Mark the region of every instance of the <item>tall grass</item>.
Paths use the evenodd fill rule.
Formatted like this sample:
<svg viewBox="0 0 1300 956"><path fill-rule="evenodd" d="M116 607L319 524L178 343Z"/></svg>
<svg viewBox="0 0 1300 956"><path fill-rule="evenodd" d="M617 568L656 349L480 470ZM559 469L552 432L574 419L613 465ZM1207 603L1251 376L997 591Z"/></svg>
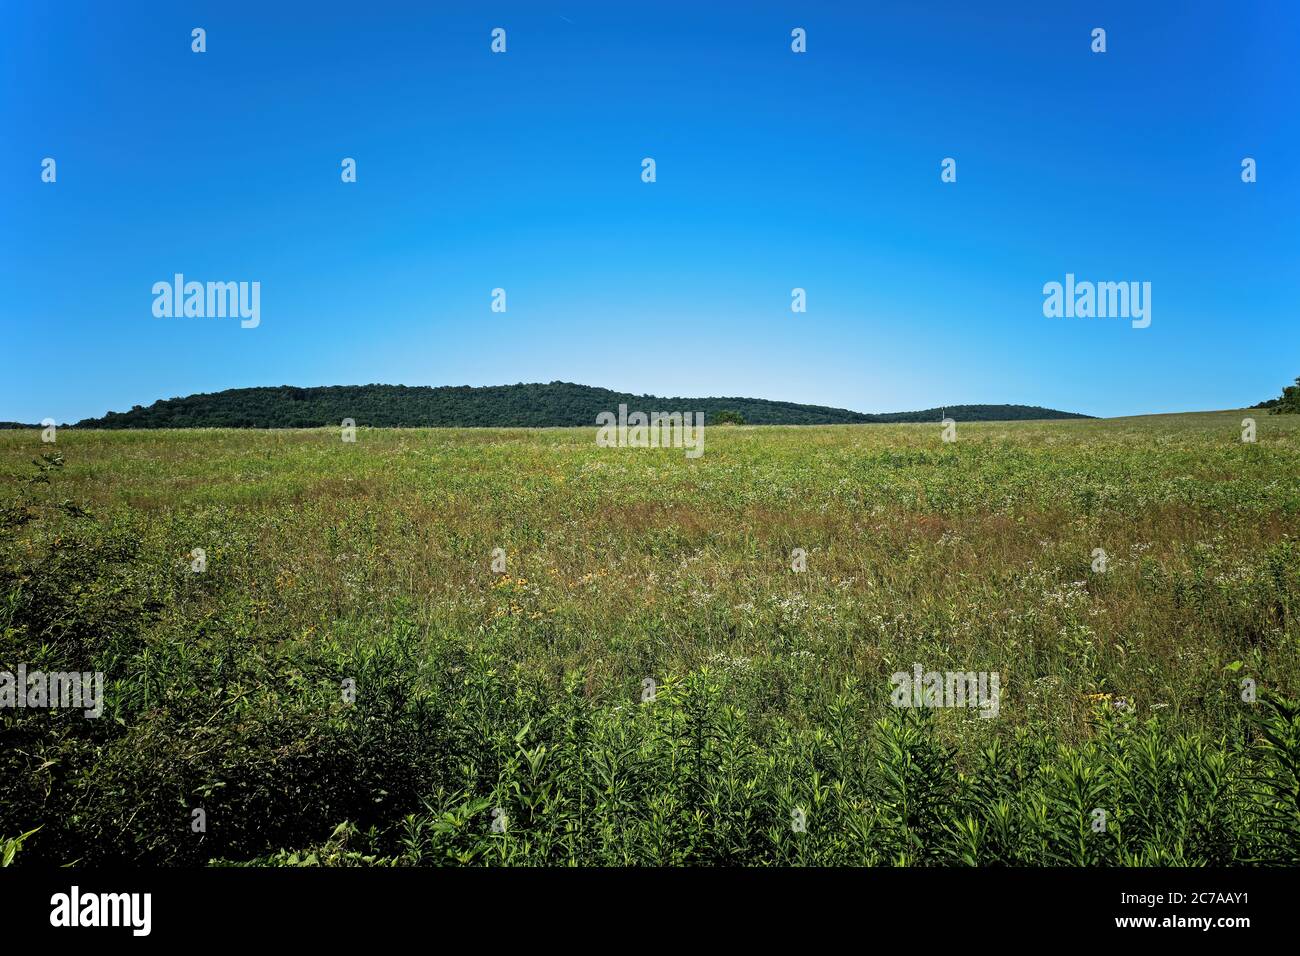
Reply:
<svg viewBox="0 0 1300 956"><path fill-rule="evenodd" d="M1300 429L1287 417L1261 418L1258 445L1239 442L1240 412L1118 421L960 425L956 445L940 443L938 426L716 429L698 461L669 450L597 449L588 430L361 430L354 445L330 431L60 432L56 455L31 432L0 433L0 669L104 670L109 681L107 714L96 722L76 712L0 710L0 836L28 835L13 861L644 864L1181 864L1294 862L1297 852L1297 609L1300 605ZM998 671L1004 696L995 721L964 710L907 713L889 707L889 674L921 662L929 669ZM807 550L807 573L790 570L792 549ZM506 574L490 570L495 547L507 551ZM190 571L192 549L206 550L206 571ZM1109 555L1104 574L1091 568L1095 548ZM1260 689L1253 703L1241 698L1247 677ZM639 698L647 677L658 685L654 701Z"/></svg>

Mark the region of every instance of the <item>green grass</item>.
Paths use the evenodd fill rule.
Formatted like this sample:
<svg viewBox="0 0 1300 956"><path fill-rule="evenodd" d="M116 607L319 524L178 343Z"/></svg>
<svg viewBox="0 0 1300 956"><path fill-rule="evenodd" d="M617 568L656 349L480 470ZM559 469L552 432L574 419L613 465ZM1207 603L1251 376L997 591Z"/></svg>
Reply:
<svg viewBox="0 0 1300 956"><path fill-rule="evenodd" d="M1300 694L1300 417L1228 412L1113 420L959 424L957 443L942 443L939 425L709 428L702 459L674 450L596 448L591 430L359 430L354 444L332 431L61 431L53 447L28 430L0 433L0 666L105 671L110 686L103 720L49 711L0 711L0 775L16 784L0 800L0 837L29 835L14 862L533 863L1293 863L1300 855L1300 715L1289 702ZM998 671L1003 692L996 720L969 710L895 711L888 676L917 662L929 670ZM1242 417L1258 420L1258 443L1240 442ZM63 463L38 474L31 459L57 452ZM807 573L791 572L792 549L807 551ZM492 549L506 550L507 574L492 573ZM206 550L207 570L190 571L191 549ZM1258 683L1258 702L1241 700L1242 679ZM206 810L207 833L191 830L193 809ZM1091 570L1095 548L1109 555L1105 573ZM1094 809L1107 811L1106 832L1091 830ZM645 679L657 682L656 700L640 702Z"/></svg>

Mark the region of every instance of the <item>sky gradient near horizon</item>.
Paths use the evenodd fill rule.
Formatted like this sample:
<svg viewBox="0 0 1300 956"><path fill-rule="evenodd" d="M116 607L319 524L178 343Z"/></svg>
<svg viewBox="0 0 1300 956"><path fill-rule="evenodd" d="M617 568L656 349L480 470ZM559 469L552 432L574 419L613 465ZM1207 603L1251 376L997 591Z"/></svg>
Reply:
<svg viewBox="0 0 1300 956"><path fill-rule="evenodd" d="M165 398L262 384L481 385L560 380L665 396L746 396L883 412L968 403L1025 403L1105 416L1238 407L1276 396L1300 370L1300 7L1293 3L768 3L745 4L415 3L289 5L237 2L84 4L10 2L0 13L0 325L6 346L0 421L73 421ZM154 317L152 285L179 272L194 280L261 282L261 321ZM1152 283L1152 321L1043 317L1043 283L1077 279ZM791 313L791 288L807 289L807 313ZM492 28L507 29L507 53L490 52ZM342 158L357 159L357 183L340 182ZM806 28L808 53L790 51L792 28ZM1107 29L1107 53L1090 51L1092 28ZM943 158L957 159L957 183L940 182ZM194 26L207 29L207 53L190 51ZM41 182L42 158L57 159L57 183ZM1258 183L1241 182L1241 160L1257 160ZM656 159L657 183L641 182L642 157ZM508 312L490 311L493 288L506 289Z"/></svg>

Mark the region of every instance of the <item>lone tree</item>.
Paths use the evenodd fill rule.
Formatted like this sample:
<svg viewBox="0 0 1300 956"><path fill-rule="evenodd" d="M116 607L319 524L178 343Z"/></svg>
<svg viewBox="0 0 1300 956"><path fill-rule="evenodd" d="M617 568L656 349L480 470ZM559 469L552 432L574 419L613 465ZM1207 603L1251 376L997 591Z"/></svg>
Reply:
<svg viewBox="0 0 1300 956"><path fill-rule="evenodd" d="M743 425L745 422L743 415L738 411L726 410L720 410L713 415L713 424L734 424Z"/></svg>

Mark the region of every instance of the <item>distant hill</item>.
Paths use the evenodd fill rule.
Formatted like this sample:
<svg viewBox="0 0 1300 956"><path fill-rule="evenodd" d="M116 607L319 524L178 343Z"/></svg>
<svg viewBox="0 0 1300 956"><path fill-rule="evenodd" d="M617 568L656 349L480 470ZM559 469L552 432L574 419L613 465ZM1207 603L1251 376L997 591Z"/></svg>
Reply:
<svg viewBox="0 0 1300 956"><path fill-rule="evenodd" d="M868 414L828 407L748 398L661 398L561 382L478 387L385 385L301 387L286 386L245 388L157 401L152 405L78 421L77 428L291 428L336 425L348 417L361 426L400 427L531 427L594 426L598 414L626 404L630 411L703 411L709 424L722 411L738 412L747 424L829 424L939 421L945 414L961 422L1085 418L1089 416L1024 405L971 405L884 414Z"/></svg>
<svg viewBox="0 0 1300 956"><path fill-rule="evenodd" d="M1295 414L1300 413L1300 377L1297 377L1294 385L1284 387L1280 397L1261 402L1251 407L1257 409L1267 409L1272 414Z"/></svg>

